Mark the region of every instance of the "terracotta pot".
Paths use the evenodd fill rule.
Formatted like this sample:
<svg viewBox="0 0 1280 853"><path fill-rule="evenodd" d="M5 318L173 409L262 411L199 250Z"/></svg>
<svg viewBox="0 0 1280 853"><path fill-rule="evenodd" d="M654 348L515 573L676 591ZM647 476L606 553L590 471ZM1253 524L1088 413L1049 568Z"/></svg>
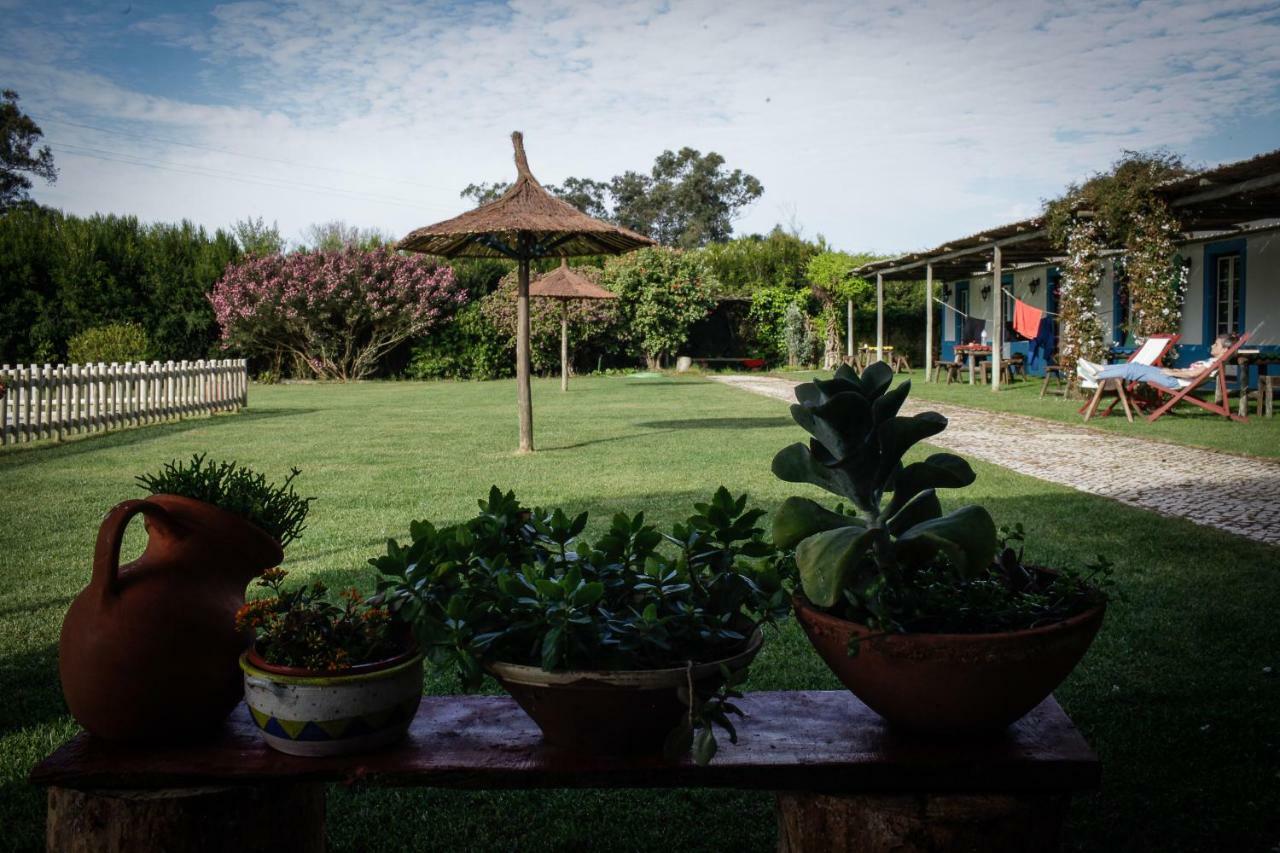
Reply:
<svg viewBox="0 0 1280 853"><path fill-rule="evenodd" d="M371 751L403 739L421 702L423 682L423 655L413 650L387 660L356 666L338 673L301 669L268 664L252 649L241 657L246 704L266 743L274 749L293 755L317 757Z"/></svg>
<svg viewBox="0 0 1280 853"><path fill-rule="evenodd" d="M689 711L680 693L687 689L691 675L686 667L655 670L545 671L539 667L493 662L485 667L538 725L548 743L567 750L596 754L653 754L661 752L665 740ZM735 672L749 665L763 644L763 635L757 627L739 653L717 661L695 664L692 670L692 682L703 687L718 686L721 664Z"/></svg>
<svg viewBox="0 0 1280 853"><path fill-rule="evenodd" d="M801 594L793 599L797 620L825 663L850 691L894 726L920 733L967 734L1002 730L1037 706L1070 674L1089 648L1103 620L1105 603L1062 622L1034 629L986 634L877 634L866 626L836 617L817 609ZM854 636L863 637L855 657L848 654L849 642Z"/></svg>
<svg viewBox="0 0 1280 853"><path fill-rule="evenodd" d="M90 584L73 601L64 620L60 639L59 670L65 698L73 716L92 734L108 739L142 741L188 741L214 734L244 693L238 660L251 638L236 630L234 618L249 581L283 560L281 545L245 518L202 502L167 494L120 503L107 514L99 530ZM144 517L149 542L140 559L119 567L119 550L126 524L140 512Z"/></svg>

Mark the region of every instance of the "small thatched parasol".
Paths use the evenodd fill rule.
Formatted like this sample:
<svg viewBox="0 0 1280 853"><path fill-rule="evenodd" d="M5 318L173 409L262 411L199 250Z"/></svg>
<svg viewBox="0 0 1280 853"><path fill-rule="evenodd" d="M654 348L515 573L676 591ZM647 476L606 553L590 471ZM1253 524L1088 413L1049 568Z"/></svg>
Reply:
<svg viewBox="0 0 1280 853"><path fill-rule="evenodd" d="M450 257L506 257L519 262L517 321L517 382L520 417L520 452L533 451L530 380L529 261L535 258L624 253L654 243L651 239L630 230L594 219L548 193L531 174L524 151L521 132L512 133L518 175L514 184L498 199L452 219L415 230L396 244L399 249Z"/></svg>
<svg viewBox="0 0 1280 853"><path fill-rule="evenodd" d="M573 300L601 300L618 299L617 295L601 287L568 267L567 259L562 259L560 268L542 276L530 286L530 296L556 299L561 302L561 391L568 391L568 301Z"/></svg>

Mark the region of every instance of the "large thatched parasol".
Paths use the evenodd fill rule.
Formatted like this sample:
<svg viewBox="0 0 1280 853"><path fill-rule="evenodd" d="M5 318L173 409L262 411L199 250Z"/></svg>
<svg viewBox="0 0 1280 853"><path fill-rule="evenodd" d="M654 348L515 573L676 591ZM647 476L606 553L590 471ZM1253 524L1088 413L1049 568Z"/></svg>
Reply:
<svg viewBox="0 0 1280 853"><path fill-rule="evenodd" d="M568 267L567 260L563 258L560 267L541 277L530 286L530 296L555 299L561 301L561 391L567 391L568 383L568 304L570 300L601 300L618 299L617 295L596 284Z"/></svg>
<svg viewBox="0 0 1280 853"><path fill-rule="evenodd" d="M518 175L515 182L501 198L449 220L412 231L396 245L400 249L449 257L506 257L519 262L517 321L517 381L520 422L520 451L533 451L530 381L529 260L544 257L567 257L602 254L619 254L654 243L652 239L629 230L591 218L567 203L551 196L531 174L525 155L521 132L512 133Z"/></svg>

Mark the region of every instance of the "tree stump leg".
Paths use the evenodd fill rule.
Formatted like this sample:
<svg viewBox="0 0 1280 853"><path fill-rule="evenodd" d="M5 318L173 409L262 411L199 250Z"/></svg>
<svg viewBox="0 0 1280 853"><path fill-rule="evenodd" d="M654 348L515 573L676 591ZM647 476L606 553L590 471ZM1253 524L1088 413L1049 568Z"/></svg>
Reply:
<svg viewBox="0 0 1280 853"><path fill-rule="evenodd" d="M201 788L141 791L84 791L55 787L49 789L45 848L52 853L139 853L144 850L171 853L242 853L249 850L283 850L319 853L325 849L325 787L321 784Z"/></svg>
<svg viewBox="0 0 1280 853"><path fill-rule="evenodd" d="M801 792L777 793L778 853L811 853L816 850L837 853L931 853L966 851L989 853L1040 853L1057 849L1070 795L1054 794L1003 795L986 794L826 795Z"/></svg>

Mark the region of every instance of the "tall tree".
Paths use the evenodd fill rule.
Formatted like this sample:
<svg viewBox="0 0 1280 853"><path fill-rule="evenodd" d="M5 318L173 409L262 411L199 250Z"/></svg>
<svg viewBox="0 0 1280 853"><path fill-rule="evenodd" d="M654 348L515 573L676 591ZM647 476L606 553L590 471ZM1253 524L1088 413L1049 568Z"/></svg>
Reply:
<svg viewBox="0 0 1280 853"><path fill-rule="evenodd" d="M758 179L738 169L726 170L724 157L715 152L702 153L686 146L678 152L665 151L657 157L649 174L628 171L605 182L584 178L569 177L559 186L547 185L547 190L591 216L613 222L651 236L663 245L685 248L695 248L729 240L733 231L733 222L744 208L760 197L764 189ZM509 183L470 183L460 195L481 205L496 200L510 187Z"/></svg>
<svg viewBox="0 0 1280 853"><path fill-rule="evenodd" d="M615 202L614 217L619 224L647 234L665 245L693 248L730 239L732 232L732 223L742 209L760 197L764 189L759 180L739 169L725 170L723 157L715 152L704 154L686 146L678 152L665 151L657 157L648 176L629 171L612 179L611 190Z"/></svg>
<svg viewBox="0 0 1280 853"><path fill-rule="evenodd" d="M280 254L285 251L285 242L275 221L268 227L263 218L259 217L236 220L231 229L242 250L248 255L260 257L265 255Z"/></svg>
<svg viewBox="0 0 1280 853"><path fill-rule="evenodd" d="M30 200L27 192L33 185L26 172L52 183L56 181L57 173L50 148L46 145L33 152L34 147L43 135L42 129L29 117L21 111L18 105L19 97L16 92L7 89L0 93L0 212Z"/></svg>

